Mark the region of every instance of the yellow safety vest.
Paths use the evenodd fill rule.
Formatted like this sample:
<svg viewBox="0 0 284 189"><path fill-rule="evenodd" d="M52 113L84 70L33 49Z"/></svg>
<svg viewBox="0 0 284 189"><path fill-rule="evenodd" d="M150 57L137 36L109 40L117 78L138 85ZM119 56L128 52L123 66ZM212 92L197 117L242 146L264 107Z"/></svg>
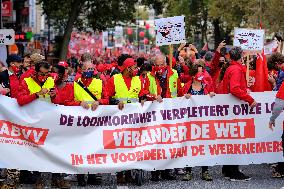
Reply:
<svg viewBox="0 0 284 189"><path fill-rule="evenodd" d="M139 76L136 76L132 77L130 90L129 88L129 91L128 88L124 81L122 74L118 74L114 75L115 94L114 98L125 103L131 103L138 102L139 100L139 94L141 90L141 82Z"/></svg>
<svg viewBox="0 0 284 189"><path fill-rule="evenodd" d="M177 88L178 74L176 70L172 69L173 73L174 73L169 79L169 87L171 95L171 98L173 98L177 97ZM156 79L155 77L150 74L152 73L148 73L147 75L149 79L150 84L149 86L149 90L150 94L158 95L156 94L158 94L157 90L157 86Z"/></svg>
<svg viewBox="0 0 284 189"><path fill-rule="evenodd" d="M49 89L54 88L54 79L52 77L48 77L44 84L41 87L37 82L33 81L35 80L31 77L24 79L27 85L30 92L30 94L34 94L41 91L41 89L46 88L44 89ZM41 95L40 94L39 99L46 101L49 101L50 103L50 97L47 93L46 95Z"/></svg>
<svg viewBox="0 0 284 189"><path fill-rule="evenodd" d="M81 101L90 102L88 103L94 102L94 99L78 84L75 80L74 83L74 92L75 100L81 102ZM94 94L94 95L98 100L101 99L102 93L102 86L103 88L102 80L94 78L90 84L87 88L90 89L88 90ZM80 81L81 81L81 79L77 80Z"/></svg>

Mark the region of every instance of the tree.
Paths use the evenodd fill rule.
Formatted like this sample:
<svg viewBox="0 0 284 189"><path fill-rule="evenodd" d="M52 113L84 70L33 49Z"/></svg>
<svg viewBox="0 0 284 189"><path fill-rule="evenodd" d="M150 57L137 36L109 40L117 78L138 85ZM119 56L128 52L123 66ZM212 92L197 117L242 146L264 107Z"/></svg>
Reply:
<svg viewBox="0 0 284 189"><path fill-rule="evenodd" d="M220 31L225 31L227 37L235 27L259 28L262 22L264 28L268 34L269 33L280 31L284 31L284 20L280 18L284 17L284 9L282 8L284 5L284 1L274 0L233 0L229 1L225 0L211 0L209 4L209 14L210 18L220 23L214 24L214 28L216 27L220 27ZM221 35L219 34L215 33L215 36ZM215 40L216 43L216 37Z"/></svg>
<svg viewBox="0 0 284 189"><path fill-rule="evenodd" d="M194 36L200 34L201 34L201 43L198 45L201 46L206 42L207 42L208 14L208 0L167 0L166 6L166 10L165 15L168 16L178 16L183 15L185 16L186 32L187 37L191 39L191 41L195 41Z"/></svg>
<svg viewBox="0 0 284 189"><path fill-rule="evenodd" d="M138 0L98 0L94 1L90 0L39 0L39 2L42 6L45 14L47 15L48 19L52 20L54 27L59 28L63 28L64 32L61 50L60 51L60 59L65 59L67 53L68 45L73 28L84 29L92 27L94 31L99 30L103 30L109 27L113 27L120 22L130 22L134 18L134 14L136 10L135 6L138 2ZM139 1L142 5L152 6L158 13L162 11L163 4L163 0L142 0L141 2Z"/></svg>

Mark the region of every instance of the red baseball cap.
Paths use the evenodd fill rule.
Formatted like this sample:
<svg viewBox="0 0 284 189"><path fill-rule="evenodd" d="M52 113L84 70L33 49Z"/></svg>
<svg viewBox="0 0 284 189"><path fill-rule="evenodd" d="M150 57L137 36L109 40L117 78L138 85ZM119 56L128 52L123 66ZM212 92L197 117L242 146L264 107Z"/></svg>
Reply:
<svg viewBox="0 0 284 189"><path fill-rule="evenodd" d="M132 58L127 58L123 63L123 65L118 67L119 68L121 72L125 70L125 69L134 65L136 65L136 63L134 59Z"/></svg>
<svg viewBox="0 0 284 189"><path fill-rule="evenodd" d="M68 68L69 65L68 65L66 61L61 61L57 64L60 66L64 66L62 67Z"/></svg>

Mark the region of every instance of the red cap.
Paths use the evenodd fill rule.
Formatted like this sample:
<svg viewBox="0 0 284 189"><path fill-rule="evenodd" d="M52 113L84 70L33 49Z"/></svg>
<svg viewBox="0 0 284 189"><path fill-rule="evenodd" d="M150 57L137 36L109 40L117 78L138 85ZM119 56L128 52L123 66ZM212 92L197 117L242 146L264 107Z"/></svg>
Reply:
<svg viewBox="0 0 284 189"><path fill-rule="evenodd" d="M119 68L121 72L125 70L127 68L132 66L136 64L135 60L132 58L127 58L123 63L123 65L118 67Z"/></svg>
<svg viewBox="0 0 284 189"><path fill-rule="evenodd" d="M57 64L60 66L64 66L62 67L68 68L68 65L66 61L61 61Z"/></svg>

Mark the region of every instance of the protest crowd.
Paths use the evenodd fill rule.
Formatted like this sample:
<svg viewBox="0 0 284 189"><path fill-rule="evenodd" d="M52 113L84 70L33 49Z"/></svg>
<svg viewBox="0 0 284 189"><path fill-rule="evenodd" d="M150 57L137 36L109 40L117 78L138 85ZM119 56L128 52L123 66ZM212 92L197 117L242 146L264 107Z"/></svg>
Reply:
<svg viewBox="0 0 284 189"><path fill-rule="evenodd" d="M98 107L108 105L116 106L120 110L124 109L125 104L138 102L143 105L146 101L156 101L163 104L163 98L172 98L181 97L190 100L193 95L208 95L212 98L219 94L231 94L241 101L248 103L252 109L258 104L249 92L278 91L272 115L268 127L273 130L275 126L275 121L283 109L284 105L284 56L281 51L283 39L276 35L278 46L271 55L266 55L260 52L247 55L239 46L227 50L225 41L221 42L217 49L210 51L207 47L199 51L193 44L185 43L180 44L174 51L173 56L166 55L157 49L147 52L137 52L125 53L122 48L116 53L111 54L103 51L96 55L85 53L80 58L72 57L66 60L61 60L56 64L50 64L43 55L36 53L27 54L22 57L16 54L10 54L7 59L7 67L0 61L0 93L17 100L19 106L25 106L38 99L59 105L70 106L80 106L85 110L96 111ZM48 184L47 180L51 180L51 185L60 188L71 188L69 176L78 181L78 186L94 185L100 185L102 181L100 174L85 174L72 175L49 173L31 172L24 170L2 169L1 174L3 181L1 188L5 189L16 188L21 184L32 184L37 189L44 188ZM151 181L170 180L175 180L177 175L184 175L181 181L190 181L192 178L191 167L170 170L151 171ZM250 180L250 177L240 171L238 165L224 165L221 173L232 181L239 180ZM134 179L130 169L116 174L118 183L133 183ZM271 166L273 178L284 178L284 166L282 162ZM201 166L201 179L211 182L210 167ZM249 77L245 77L247 70L246 65L250 66Z"/></svg>

